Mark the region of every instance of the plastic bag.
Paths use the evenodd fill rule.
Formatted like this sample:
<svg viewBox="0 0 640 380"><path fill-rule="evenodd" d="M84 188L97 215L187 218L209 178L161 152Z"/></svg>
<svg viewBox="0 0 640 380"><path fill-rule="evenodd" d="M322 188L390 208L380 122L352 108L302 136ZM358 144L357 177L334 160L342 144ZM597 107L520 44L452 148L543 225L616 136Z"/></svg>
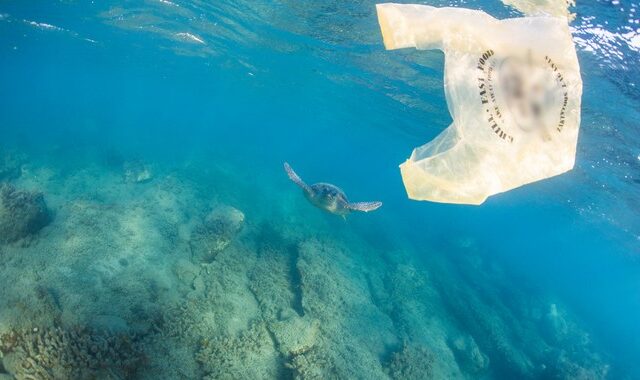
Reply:
<svg viewBox="0 0 640 380"><path fill-rule="evenodd" d="M575 18L575 14L570 13L569 7L575 6L575 1L571 0L502 0L503 3L512 7L529 16L548 16L565 17L569 20L573 20Z"/></svg>
<svg viewBox="0 0 640 380"><path fill-rule="evenodd" d="M422 5L378 4L377 11L386 49L410 48L443 50L445 54L444 88L449 110L454 122L431 142L414 150L410 158L400 166L404 184L410 199L450 203L481 204L489 196L565 172L573 168L579 127L582 86L577 57L566 19L553 17L529 17L498 20L481 11L456 8L438 8Z"/></svg>

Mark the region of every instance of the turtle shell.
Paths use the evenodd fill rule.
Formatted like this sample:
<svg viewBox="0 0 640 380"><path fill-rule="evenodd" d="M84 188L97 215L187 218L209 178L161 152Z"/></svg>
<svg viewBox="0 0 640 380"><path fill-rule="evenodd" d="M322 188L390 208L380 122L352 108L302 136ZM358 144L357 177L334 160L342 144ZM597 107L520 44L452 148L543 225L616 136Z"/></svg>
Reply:
<svg viewBox="0 0 640 380"><path fill-rule="evenodd" d="M347 213L350 211L348 207L348 200L345 194L341 189L334 185L326 183L318 183L311 186L310 191L307 195L308 199L315 205L329 212L342 215Z"/></svg>

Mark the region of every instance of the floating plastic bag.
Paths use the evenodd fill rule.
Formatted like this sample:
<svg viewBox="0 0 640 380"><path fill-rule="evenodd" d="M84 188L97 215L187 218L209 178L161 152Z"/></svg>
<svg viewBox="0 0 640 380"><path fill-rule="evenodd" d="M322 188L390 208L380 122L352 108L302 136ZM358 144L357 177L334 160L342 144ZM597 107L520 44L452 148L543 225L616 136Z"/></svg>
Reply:
<svg viewBox="0 0 640 380"><path fill-rule="evenodd" d="M438 8L420 5L378 4L377 11L385 46L389 49L409 48L443 50L445 54L444 92L454 122L431 142L414 150L410 158L400 166L405 186L410 199L451 203L480 204L489 196L568 171L574 166L579 125L582 85L577 57L566 19L561 17L529 17L498 20L481 11L456 8Z"/></svg>
<svg viewBox="0 0 640 380"><path fill-rule="evenodd" d="M575 15L569 12L569 7L575 6L575 1L571 0L502 0L503 3L512 7L529 16L548 16L565 17L569 20L573 20Z"/></svg>

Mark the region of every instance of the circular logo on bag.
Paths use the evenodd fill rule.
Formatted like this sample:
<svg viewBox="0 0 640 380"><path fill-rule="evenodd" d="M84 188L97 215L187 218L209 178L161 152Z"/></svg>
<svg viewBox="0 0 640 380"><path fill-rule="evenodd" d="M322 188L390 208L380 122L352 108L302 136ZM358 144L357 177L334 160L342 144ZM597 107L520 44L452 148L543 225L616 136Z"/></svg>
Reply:
<svg viewBox="0 0 640 380"><path fill-rule="evenodd" d="M495 134L500 138L511 143L519 137L536 134L546 141L552 139L552 131L562 132L565 123L568 98L567 86L563 76L553 61L547 56L542 59L534 59L530 51L525 57L511 56L503 58L497 58L493 50L486 50L479 59L477 68L479 72L478 79L479 93L485 114L486 121Z"/></svg>

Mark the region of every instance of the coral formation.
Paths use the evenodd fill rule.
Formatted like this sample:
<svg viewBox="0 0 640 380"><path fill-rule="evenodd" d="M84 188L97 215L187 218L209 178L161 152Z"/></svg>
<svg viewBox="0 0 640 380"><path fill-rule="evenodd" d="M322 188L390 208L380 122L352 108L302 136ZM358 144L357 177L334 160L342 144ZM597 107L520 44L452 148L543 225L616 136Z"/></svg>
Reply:
<svg viewBox="0 0 640 380"><path fill-rule="evenodd" d="M400 253L395 253L392 260L398 262L394 265L388 265L391 269L381 278L370 277L370 282L379 304L391 315L399 338L408 345L410 350L420 346L429 351L434 359L431 364L429 373L432 378L464 378L463 371L458 364L453 353L447 343L448 337L457 333L455 327L450 324L449 320L442 320L433 316L444 315L444 308L439 295L433 287L433 276L415 262ZM404 360L418 359L414 356L409 356ZM413 366L420 366L420 363L414 363Z"/></svg>
<svg viewBox="0 0 640 380"><path fill-rule="evenodd" d="M339 375L335 371L335 365L326 353L319 349L311 349L311 350L294 355L286 364L286 366L291 372L293 379L300 380L312 380L335 379L340 379Z"/></svg>
<svg viewBox="0 0 640 380"><path fill-rule="evenodd" d="M320 217L308 220L288 209L286 215L251 208L251 223L245 223L244 213L230 206L210 207L223 201L236 205L264 204L264 193L249 189L244 200L219 183L230 182L221 171L208 175L216 181L197 183L187 176L167 175L139 187L122 182L120 173L97 166L63 174L36 168L22 174L15 186L45 189L56 207L56 222L46 228L46 238L35 239L28 244L4 244L0 258L0 331L14 331L0 338L4 358L0 362L0 380L32 378L47 379L142 379L249 378L335 379L444 378L603 378L609 371L603 358L595 354L586 334L559 300L541 299L511 290L509 279L494 270L487 257L469 253L457 260L455 252L478 250L478 244L460 244L445 255L425 255L435 259L418 261L409 246L399 245L380 231L371 242L349 224L329 224ZM2 186L9 200L38 200L38 196ZM193 174L207 177L206 166L194 166ZM27 328L31 326L87 326L83 328Z"/></svg>
<svg viewBox="0 0 640 380"><path fill-rule="evenodd" d="M194 344L199 343L203 340L216 334L215 311L208 309L206 304L193 299L189 299L180 305L167 307L158 320L154 321L154 329L165 338L183 340Z"/></svg>
<svg viewBox="0 0 640 380"><path fill-rule="evenodd" d="M31 192L18 190L13 185L5 183L0 186L0 242L12 242L36 233L50 222L51 216L42 194L37 192Z"/></svg>
<svg viewBox="0 0 640 380"><path fill-rule="evenodd" d="M401 350L393 354L387 366L387 372L392 379L403 380L423 380L435 378L433 366L435 359L433 353L425 347L404 342Z"/></svg>
<svg viewBox="0 0 640 380"><path fill-rule="evenodd" d="M8 332L0 336L0 349L3 366L7 372L18 380L27 379L47 380L62 379L77 380L101 378L108 379L130 378L145 359L139 337L134 335L102 333L79 327L65 329L54 327L52 328L32 328L28 330Z"/></svg>
<svg viewBox="0 0 640 380"><path fill-rule="evenodd" d="M540 333L553 348L549 349L546 355L541 358L541 375L551 378L572 379L605 379L609 371L609 365L597 354L592 351L590 336L579 327L564 308L554 302L550 304L548 313L540 319L541 326Z"/></svg>
<svg viewBox="0 0 640 380"><path fill-rule="evenodd" d="M507 286L513 281L494 264L481 260L475 255L461 255L445 265L441 260L438 265L444 265L435 273L447 273L447 278L439 278L439 290L451 316L465 333L462 337L457 336L449 342L457 360L467 373L474 375L490 373L491 377L504 378L515 378L598 379L605 378L609 367L600 356L593 352L593 347L588 336L560 305L538 297L533 289L529 294L522 289Z"/></svg>
<svg viewBox="0 0 640 380"><path fill-rule="evenodd" d="M505 320L510 316L507 309L498 301L491 307L482 301L474 290L462 281L453 286L449 284L440 288L441 293L450 313L456 317L461 325L462 330L470 332L479 346L491 359L493 370L502 376L510 378L525 378L530 376L535 367L530 357L524 352L523 347L519 346L514 342L520 330L509 325ZM492 289L486 289L487 293L491 295ZM538 342L531 341L530 345L538 344ZM505 312L501 313L497 310Z"/></svg>
<svg viewBox="0 0 640 380"><path fill-rule="evenodd" d="M231 206L218 206L211 211L206 217L203 223L193 233L190 244L194 261L204 263L211 263L216 257L221 252L231 243L242 229L245 217L241 211Z"/></svg>
<svg viewBox="0 0 640 380"><path fill-rule="evenodd" d="M24 155L11 151L5 151L0 148L0 181L5 181L9 180L14 179L20 176L22 166L24 162Z"/></svg>
<svg viewBox="0 0 640 380"><path fill-rule="evenodd" d="M462 335L452 340L451 345L452 349L455 354L457 360L465 371L472 374L476 374L485 370L489 367L489 358L484 353L483 354L471 335L464 336Z"/></svg>
<svg viewBox="0 0 640 380"><path fill-rule="evenodd" d="M153 178L153 173L149 165L140 160L135 160L131 161L125 161L123 165L123 176L124 182L129 183L145 183L151 181Z"/></svg>
<svg viewBox="0 0 640 380"><path fill-rule="evenodd" d="M592 353L578 352L569 353L564 350L552 350L549 355L549 360L546 364L542 365L542 369L540 372L540 377L552 379L577 379L582 380L601 379L605 379L609 378L610 366L602 361L600 357Z"/></svg>
<svg viewBox="0 0 640 380"><path fill-rule="evenodd" d="M549 306L549 310L542 320L542 330L546 337L550 342L557 343L562 341L566 337L569 332L569 326L564 316L559 312L558 307L554 302Z"/></svg>
<svg viewBox="0 0 640 380"><path fill-rule="evenodd" d="M320 322L310 317L300 317L290 309L288 313L283 312L278 320L271 322L268 326L274 337L278 349L284 357L295 357L311 350L315 345L320 334Z"/></svg>
<svg viewBox="0 0 640 380"><path fill-rule="evenodd" d="M386 377L379 358L392 346L398 344L391 319L372 303L366 276L362 269L363 264L357 261L359 257L328 241L308 240L301 243L298 248L298 259L296 265L300 278L304 316L317 319L319 324L319 333L312 350L301 353L305 358L292 357L289 362L295 373L304 374L324 373L327 378L363 378L374 379ZM376 334L371 334L371 326L375 326Z"/></svg>
<svg viewBox="0 0 640 380"><path fill-rule="evenodd" d="M206 379L270 379L282 377L282 369L278 364L278 354L273 348L273 343L264 322L256 322L236 337L232 336L223 336L204 341L196 357L198 362L202 364Z"/></svg>

